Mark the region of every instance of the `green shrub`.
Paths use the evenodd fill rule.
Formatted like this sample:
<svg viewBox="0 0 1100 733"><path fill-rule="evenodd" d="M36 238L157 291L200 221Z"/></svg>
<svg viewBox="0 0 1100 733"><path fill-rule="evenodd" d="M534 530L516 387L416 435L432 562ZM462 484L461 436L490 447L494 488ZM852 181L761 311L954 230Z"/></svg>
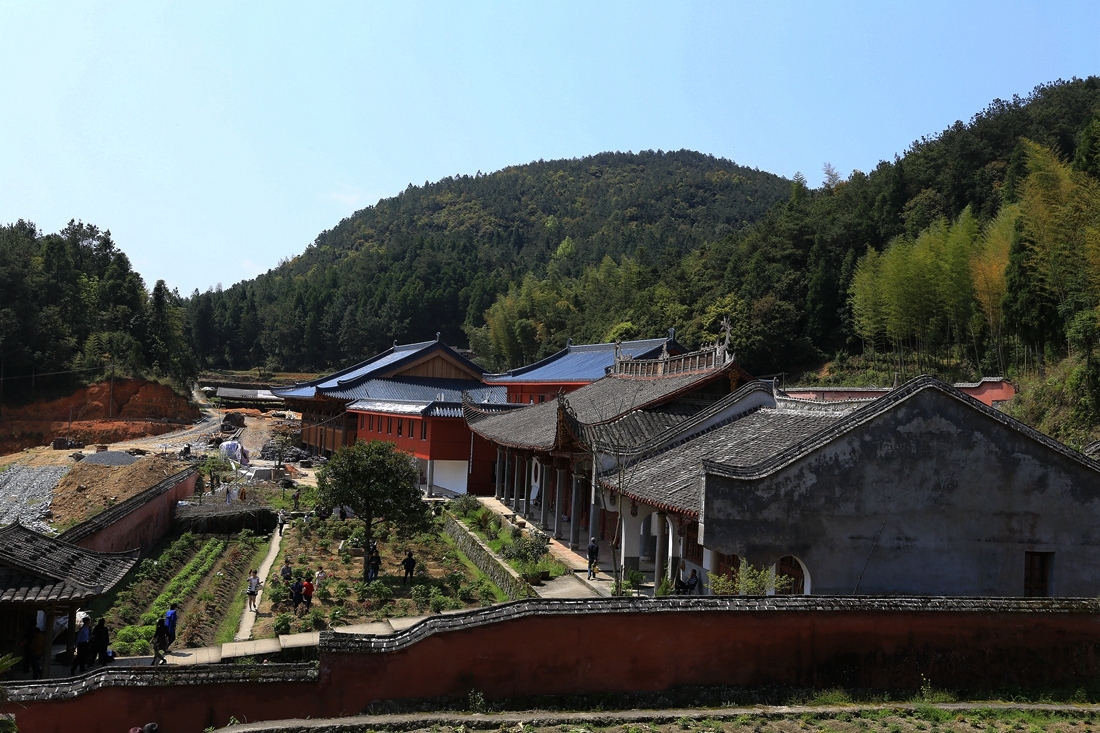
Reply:
<svg viewBox="0 0 1100 733"><path fill-rule="evenodd" d="M525 535L520 533L519 537L513 536L512 543L501 548L501 555L507 559L522 563L536 563L549 552L549 536L541 531L533 530Z"/></svg>
<svg viewBox="0 0 1100 733"><path fill-rule="evenodd" d="M425 585L417 585L411 588L410 595L413 602L416 606L418 610L423 610L427 607L431 597L431 589Z"/></svg>
<svg viewBox="0 0 1100 733"><path fill-rule="evenodd" d="M381 580L375 580L366 586L368 595L375 600L381 602L387 601L393 598L393 592L388 585Z"/></svg>
<svg viewBox="0 0 1100 733"><path fill-rule="evenodd" d="M293 615L289 613L279 613L274 620L274 630L277 635L286 635L290 633L291 629L291 625L294 619Z"/></svg>
<svg viewBox="0 0 1100 733"><path fill-rule="evenodd" d="M462 517L466 517L478 511L483 507L475 496L468 494L464 494L452 500L448 504L448 508L456 515Z"/></svg>
<svg viewBox="0 0 1100 733"><path fill-rule="evenodd" d="M346 619L346 611L341 607L335 607L329 612L328 622L330 627L333 627L343 625Z"/></svg>
<svg viewBox="0 0 1100 733"><path fill-rule="evenodd" d="M313 630L322 630L327 628L327 624L324 613L320 608L316 608L311 610L308 617L309 622Z"/></svg>

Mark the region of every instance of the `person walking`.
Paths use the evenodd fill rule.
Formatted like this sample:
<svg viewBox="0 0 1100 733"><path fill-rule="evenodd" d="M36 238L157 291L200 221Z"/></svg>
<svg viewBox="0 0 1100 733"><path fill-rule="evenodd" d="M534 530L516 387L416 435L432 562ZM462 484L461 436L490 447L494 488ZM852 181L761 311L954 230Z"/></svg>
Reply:
<svg viewBox="0 0 1100 733"><path fill-rule="evenodd" d="M257 602L258 592L260 585L260 581L257 569L251 569L247 583L248 610L253 611L258 611Z"/></svg>
<svg viewBox="0 0 1100 733"><path fill-rule="evenodd" d="M292 496L293 504L293 511L299 511L299 507L300 495L301 494L300 489L296 489Z"/></svg>
<svg viewBox="0 0 1100 733"><path fill-rule="evenodd" d="M166 657L167 650L170 643L169 636L165 619L158 619L154 633L153 644L153 649L154 655L150 666L155 666L158 664L167 664Z"/></svg>
<svg viewBox="0 0 1100 733"><path fill-rule="evenodd" d="M368 582L371 582L377 579L380 571L381 561L380 556L377 550L374 550L371 554L368 560Z"/></svg>
<svg viewBox="0 0 1100 733"><path fill-rule="evenodd" d="M596 576L597 565L599 558L599 547L595 537L591 537L590 542L587 547L588 573L588 579L593 580Z"/></svg>
<svg viewBox="0 0 1100 733"><path fill-rule="evenodd" d="M42 675L42 658L45 651L46 641L46 637L36 625L32 630L32 634L27 645L30 651L30 666L33 679L40 679Z"/></svg>
<svg viewBox="0 0 1100 733"><path fill-rule="evenodd" d="M298 610L304 599L304 584L302 580L297 580L291 588L291 595L293 607L293 611L296 616L298 615Z"/></svg>
<svg viewBox="0 0 1100 733"><path fill-rule="evenodd" d="M282 536L283 534L284 527L286 523L286 513L284 509L280 509L278 513L277 518L278 530L279 536Z"/></svg>
<svg viewBox="0 0 1100 733"><path fill-rule="evenodd" d="M166 646L166 649L174 643L176 636L179 614L178 615L177 603L171 603L169 609L166 613L164 618L168 642Z"/></svg>
<svg viewBox="0 0 1100 733"><path fill-rule="evenodd" d="M98 660L101 665L107 664L109 660L108 654L109 640L109 633L105 623L105 619L101 617L92 631L92 653ZM95 660L93 659L93 666Z"/></svg>
<svg viewBox="0 0 1100 733"><path fill-rule="evenodd" d="M405 573L402 581L402 585L405 585L410 578L412 578L416 565L416 560L414 559L412 551L408 551L406 556L401 564L404 569Z"/></svg>
<svg viewBox="0 0 1100 733"><path fill-rule="evenodd" d="M315 588L312 582L307 578L302 583L302 594L305 610L308 613L311 609L312 601Z"/></svg>
<svg viewBox="0 0 1100 733"><path fill-rule="evenodd" d="M72 665L70 671L70 675L76 674L78 665L80 673L86 672L88 656L91 640L91 629L89 619L86 615L82 620L82 623L76 634L74 655Z"/></svg>

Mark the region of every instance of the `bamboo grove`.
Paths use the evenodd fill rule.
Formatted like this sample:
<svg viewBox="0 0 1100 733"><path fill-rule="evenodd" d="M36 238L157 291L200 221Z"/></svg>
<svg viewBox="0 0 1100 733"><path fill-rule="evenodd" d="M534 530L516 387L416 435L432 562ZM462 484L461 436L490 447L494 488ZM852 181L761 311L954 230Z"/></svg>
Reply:
<svg viewBox="0 0 1100 733"><path fill-rule="evenodd" d="M899 235L881 252L871 249L857 262L850 290L853 326L871 359L890 361L898 372L926 371L1013 374L1041 371L1045 360L1078 351L1089 363L1097 340L1098 306L1100 302L1100 182L1090 174L1087 143L1074 164L1061 160L1054 151L1026 139L1019 147L1022 177L1006 179L1003 205L992 219L981 223L968 206L953 222L941 217L914 237Z"/></svg>

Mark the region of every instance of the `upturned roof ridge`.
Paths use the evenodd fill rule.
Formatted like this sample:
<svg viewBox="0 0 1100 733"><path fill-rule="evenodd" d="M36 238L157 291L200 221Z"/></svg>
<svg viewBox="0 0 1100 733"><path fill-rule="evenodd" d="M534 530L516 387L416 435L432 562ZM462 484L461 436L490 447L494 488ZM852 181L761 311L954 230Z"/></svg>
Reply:
<svg viewBox="0 0 1100 733"><path fill-rule="evenodd" d="M1054 439L991 407L932 376L920 375L910 380L898 388L839 419L831 425L765 460L751 466L739 467L704 458L702 465L705 473L732 479L753 480L770 475L860 426L884 414L894 407L925 390L933 389L955 399L1002 424L1100 474L1100 463Z"/></svg>

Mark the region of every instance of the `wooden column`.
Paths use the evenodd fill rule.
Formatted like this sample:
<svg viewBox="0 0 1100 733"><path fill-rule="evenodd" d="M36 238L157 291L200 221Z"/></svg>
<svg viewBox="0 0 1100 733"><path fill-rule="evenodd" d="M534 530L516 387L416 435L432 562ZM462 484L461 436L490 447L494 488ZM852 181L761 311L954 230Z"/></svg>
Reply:
<svg viewBox="0 0 1100 733"><path fill-rule="evenodd" d="M663 512L657 512L650 516L654 518L656 534L656 547L654 560L655 566L654 586L655 590L659 587L666 574L666 569L668 546L667 538L668 526L666 514Z"/></svg>
<svg viewBox="0 0 1100 733"><path fill-rule="evenodd" d="M579 549L580 545L581 529L581 513L580 509L582 505L582 479L574 472L572 478L572 495L570 521L571 521L569 541L569 547L573 550Z"/></svg>
<svg viewBox="0 0 1100 733"><path fill-rule="evenodd" d="M53 628L55 620L55 608L51 605L46 608L44 615L45 621L44 623L43 636L45 640L43 655L41 662L42 670L42 679L50 678L52 657L53 641Z"/></svg>
<svg viewBox="0 0 1100 733"><path fill-rule="evenodd" d="M504 471L502 463L504 452L500 447L496 449L497 459L495 468L494 487L494 495L499 501L502 497L503 483L502 479Z"/></svg>
<svg viewBox="0 0 1100 733"><path fill-rule="evenodd" d="M550 468L549 463L539 460L539 473L540 477L539 481L540 501L540 526L543 531L548 530L548 516L550 499L549 484L549 480Z"/></svg>
<svg viewBox="0 0 1100 733"><path fill-rule="evenodd" d="M563 512L565 487L565 474L566 470L563 466L556 468L556 482L554 494L554 533L553 535L555 539L562 539Z"/></svg>

